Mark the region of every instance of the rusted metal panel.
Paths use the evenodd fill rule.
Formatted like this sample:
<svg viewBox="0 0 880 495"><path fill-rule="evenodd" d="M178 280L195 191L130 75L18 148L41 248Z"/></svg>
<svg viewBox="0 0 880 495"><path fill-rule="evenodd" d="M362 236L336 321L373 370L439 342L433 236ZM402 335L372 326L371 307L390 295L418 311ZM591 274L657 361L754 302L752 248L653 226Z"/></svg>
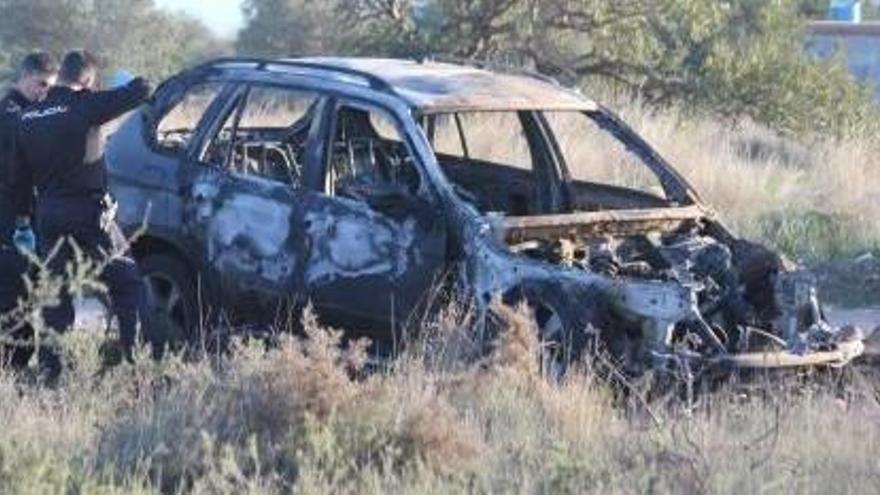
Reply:
<svg viewBox="0 0 880 495"><path fill-rule="evenodd" d="M412 249L416 236L415 219L409 218L397 224L371 210L361 203L343 198L319 198L312 201L305 219L305 228L312 247L306 273L306 280L309 285L324 285L341 278L351 279L366 276L380 276L392 280L400 277L408 270L409 253Z"/></svg>
<svg viewBox="0 0 880 495"><path fill-rule="evenodd" d="M673 230L684 223L696 221L708 215L706 211L702 206L639 210L617 210L593 212L583 212L560 215L546 215L522 217L508 217L500 219L499 226L507 242L521 242L528 239L554 239L560 237L581 237L597 235L629 235L661 230L666 231Z"/></svg>
<svg viewBox="0 0 880 495"><path fill-rule="evenodd" d="M744 353L727 355L713 360L714 363L745 369L766 369L791 368L813 366L843 366L862 355L865 347L862 341L854 341L837 343L835 349L824 351L814 351L809 353L797 354L790 351L764 352Z"/></svg>
<svg viewBox="0 0 880 495"><path fill-rule="evenodd" d="M187 208L183 225L201 244L206 265L217 274L228 290L270 294L281 292L298 292L300 284L298 280L303 261L301 233L296 210L298 193L270 182L257 179L207 173L196 178L187 196Z"/></svg>

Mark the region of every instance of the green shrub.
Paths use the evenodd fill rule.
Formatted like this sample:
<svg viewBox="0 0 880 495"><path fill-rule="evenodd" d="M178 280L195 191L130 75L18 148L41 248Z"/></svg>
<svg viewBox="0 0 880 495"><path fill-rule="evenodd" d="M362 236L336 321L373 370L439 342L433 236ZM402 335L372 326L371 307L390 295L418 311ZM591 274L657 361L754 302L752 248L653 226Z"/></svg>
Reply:
<svg viewBox="0 0 880 495"><path fill-rule="evenodd" d="M880 249L880 232L863 232L846 217L812 210L794 212L781 212L768 215L760 221L762 233L761 237L788 256L810 262L851 259L865 252Z"/></svg>
<svg viewBox="0 0 880 495"><path fill-rule="evenodd" d="M801 0L730 0L722 2L699 0L522 0L493 1L445 0L374 2L363 0L337 0L327 3L297 1L251 0L247 1L247 24L237 45L241 52L280 55L334 53L422 58L431 57L491 60L503 65L526 66L580 87L599 80L616 86L654 105L680 104L692 110L736 120L747 116L780 132L841 136L874 134L879 113L871 106L872 92L855 80L839 60L818 61L806 54L803 28L808 15L815 15L816 6Z"/></svg>

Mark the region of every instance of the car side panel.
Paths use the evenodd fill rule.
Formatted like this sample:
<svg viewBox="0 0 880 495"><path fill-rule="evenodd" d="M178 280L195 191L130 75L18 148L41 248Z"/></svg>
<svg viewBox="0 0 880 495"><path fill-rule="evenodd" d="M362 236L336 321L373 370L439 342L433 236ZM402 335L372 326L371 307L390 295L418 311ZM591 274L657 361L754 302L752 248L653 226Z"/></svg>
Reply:
<svg viewBox="0 0 880 495"><path fill-rule="evenodd" d="M144 142L144 121L140 112L131 115L110 139L106 151L110 188L119 202L118 220L127 232L132 232L148 222L150 228L172 233L179 229L179 223L174 219L179 219L182 205L178 183L179 159L153 152Z"/></svg>
<svg viewBox="0 0 880 495"><path fill-rule="evenodd" d="M306 244L302 230L302 192L270 181L249 177L241 177L201 167L192 167L195 174L184 196L186 202L183 218L183 231L201 249L206 271L220 286L222 304L248 320L266 320L276 316L273 311L280 301L299 304L303 301L302 266Z"/></svg>
<svg viewBox="0 0 880 495"><path fill-rule="evenodd" d="M312 193L304 205L304 226L309 248L305 277L308 294L325 320L335 325L342 325L362 331L379 330L385 333L374 337L387 337L389 323L401 323L411 316L421 298L431 286L444 252L442 229L428 228L413 215L397 220L373 210L363 202Z"/></svg>

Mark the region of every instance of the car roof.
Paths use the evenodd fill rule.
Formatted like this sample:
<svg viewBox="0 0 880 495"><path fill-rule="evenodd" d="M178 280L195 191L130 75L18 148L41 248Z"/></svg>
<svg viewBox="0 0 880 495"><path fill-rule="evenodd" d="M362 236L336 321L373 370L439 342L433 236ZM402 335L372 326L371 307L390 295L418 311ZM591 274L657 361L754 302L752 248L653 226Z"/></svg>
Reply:
<svg viewBox="0 0 880 495"><path fill-rule="evenodd" d="M255 64L258 69L274 72L291 72L322 77L330 76L337 82L351 82L358 78L360 83L367 82L371 88L393 94L422 114L464 111L568 110L587 111L598 109L597 104L577 92L562 86L549 78L534 74L487 70L475 66L431 61L419 61L395 59L345 57L310 57L306 58L266 60L256 59L225 59L215 64L235 67L241 64Z"/></svg>
<svg viewBox="0 0 880 495"><path fill-rule="evenodd" d="M575 92L561 86L548 78L527 74L516 74L486 70L477 67L443 62L372 58L313 57L300 60L332 67L357 70L382 80L413 107L425 113L446 112L468 110L531 110L536 109L559 110L596 110L596 104Z"/></svg>

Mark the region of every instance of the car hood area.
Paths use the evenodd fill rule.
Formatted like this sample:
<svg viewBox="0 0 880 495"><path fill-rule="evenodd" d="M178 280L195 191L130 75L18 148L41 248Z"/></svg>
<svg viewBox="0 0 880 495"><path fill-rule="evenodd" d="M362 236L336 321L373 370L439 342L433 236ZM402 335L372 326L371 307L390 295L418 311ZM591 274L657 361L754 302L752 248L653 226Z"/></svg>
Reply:
<svg viewBox="0 0 880 495"><path fill-rule="evenodd" d="M735 238L706 207L697 205L681 207L605 211L519 217L484 216L486 236L475 236L468 242L470 255L471 282L479 292L504 294L507 301L525 301L538 312L553 314L568 328L585 328L585 335L594 335L621 368L638 375L648 370L680 370L685 368L756 369L845 365L863 353L864 331L854 327L835 327L829 323L819 302L814 275L763 246Z"/></svg>

